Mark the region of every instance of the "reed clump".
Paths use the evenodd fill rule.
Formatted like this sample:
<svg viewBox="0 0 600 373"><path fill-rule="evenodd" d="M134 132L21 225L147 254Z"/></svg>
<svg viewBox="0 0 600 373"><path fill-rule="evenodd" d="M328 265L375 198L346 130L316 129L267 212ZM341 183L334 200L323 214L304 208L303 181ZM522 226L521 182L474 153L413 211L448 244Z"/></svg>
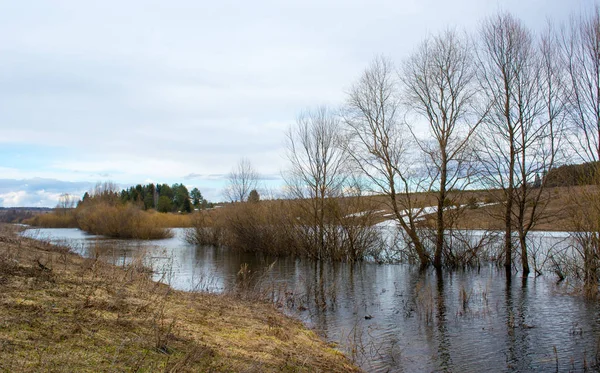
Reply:
<svg viewBox="0 0 600 373"><path fill-rule="evenodd" d="M270 202L229 204L216 210L201 211L191 215L193 228L186 233L186 240L191 243L201 245L224 246L245 252L257 252L274 255L293 255L298 253L298 244L293 219L293 204L289 201L268 201Z"/></svg>
<svg viewBox="0 0 600 373"><path fill-rule="evenodd" d="M221 216L207 211L202 211L192 214L190 218L192 229L186 230L185 239L188 243L205 246L221 246L222 242L222 224L215 221Z"/></svg>
<svg viewBox="0 0 600 373"><path fill-rule="evenodd" d="M187 235L187 242L203 245L226 246L235 250L272 255L297 255L318 259L355 262L363 260L382 246L381 232L374 226L375 221L373 210L367 206L357 207L355 200L328 200L325 217L316 221L305 205L312 201L283 200L237 203L228 204L221 208L192 214L193 228Z"/></svg>
<svg viewBox="0 0 600 373"><path fill-rule="evenodd" d="M297 224L294 220L294 209L290 201L274 201L270 203L240 203L227 206L227 211L223 211L222 217L216 220L221 226L222 244L235 249L246 252L256 252L273 255L295 255L299 253L299 245L297 231Z"/></svg>
<svg viewBox="0 0 600 373"><path fill-rule="evenodd" d="M156 225L151 216L132 204L120 204L114 205L104 202L100 202L81 206L77 209L76 215L78 224L81 229L90 233L102 235L115 238L129 239L133 238L140 239L155 239L172 237L172 232Z"/></svg>

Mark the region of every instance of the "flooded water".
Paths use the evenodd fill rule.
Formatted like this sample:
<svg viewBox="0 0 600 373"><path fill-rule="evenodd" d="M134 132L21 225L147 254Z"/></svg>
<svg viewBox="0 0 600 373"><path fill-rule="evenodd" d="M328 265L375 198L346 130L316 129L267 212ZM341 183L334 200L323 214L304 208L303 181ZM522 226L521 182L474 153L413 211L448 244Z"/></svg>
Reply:
<svg viewBox="0 0 600 373"><path fill-rule="evenodd" d="M221 292L251 288L255 292L270 296L283 311L300 319L337 346L368 372L515 372L594 371L598 370L600 327L600 308L597 301L589 301L571 293L568 283L557 285L552 275L521 279L518 275L508 280L503 271L493 266L484 266L475 270L447 272L438 277L434 271L421 272L409 265L383 265L363 263L357 265L318 263L305 259L269 257L237 253L215 247L199 247L183 243L183 230L175 230L176 236L171 239L150 241L125 241L104 239L86 234L76 229L43 229L25 231L26 235L68 244L76 252L87 257L100 257L121 266L141 257L155 270L155 279L165 282L178 289ZM538 235L539 243L551 246L565 241L566 234ZM248 264L252 280L241 284L239 272L244 263Z"/></svg>

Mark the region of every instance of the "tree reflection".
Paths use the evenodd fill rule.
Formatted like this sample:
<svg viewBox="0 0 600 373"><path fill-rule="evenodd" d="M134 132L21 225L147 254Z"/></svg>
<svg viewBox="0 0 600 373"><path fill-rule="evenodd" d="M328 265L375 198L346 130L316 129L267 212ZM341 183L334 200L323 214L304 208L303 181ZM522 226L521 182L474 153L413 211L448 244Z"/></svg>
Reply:
<svg viewBox="0 0 600 373"><path fill-rule="evenodd" d="M437 289L436 304L437 308L436 317L437 332L438 352L439 363L442 370L445 371L452 371L452 361L450 353L450 341L448 335L445 294L444 289L444 279L441 270L436 270L436 281Z"/></svg>

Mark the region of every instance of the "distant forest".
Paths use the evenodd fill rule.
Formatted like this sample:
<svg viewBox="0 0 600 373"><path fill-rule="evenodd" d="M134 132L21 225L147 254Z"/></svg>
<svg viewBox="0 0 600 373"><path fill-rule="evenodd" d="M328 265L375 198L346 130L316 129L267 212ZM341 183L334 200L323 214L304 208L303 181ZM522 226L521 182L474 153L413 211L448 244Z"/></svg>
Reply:
<svg viewBox="0 0 600 373"><path fill-rule="evenodd" d="M551 169L544 177L547 186L552 187L583 185L589 185L594 184L598 177L597 172L600 162L588 162L588 163L572 165L565 165Z"/></svg>
<svg viewBox="0 0 600 373"><path fill-rule="evenodd" d="M122 190L119 194L120 198L123 203L131 202L141 207L145 210L154 209L160 212L190 212L196 209L210 208L213 204L208 202L202 195L198 188L193 188L190 193L185 185L177 183L170 186L167 184L151 184L144 185L139 184ZM90 198L90 194L86 192L83 197L82 202L84 202Z"/></svg>

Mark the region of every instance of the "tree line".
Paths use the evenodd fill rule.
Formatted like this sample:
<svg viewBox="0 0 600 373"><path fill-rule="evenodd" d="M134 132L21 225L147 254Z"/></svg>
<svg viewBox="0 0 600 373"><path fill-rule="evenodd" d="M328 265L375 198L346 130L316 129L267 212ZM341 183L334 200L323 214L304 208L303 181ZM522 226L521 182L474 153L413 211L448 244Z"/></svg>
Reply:
<svg viewBox="0 0 600 373"><path fill-rule="evenodd" d="M204 198L198 188L193 188L190 193L185 185L177 183L170 186L167 184L155 184L151 183L146 185L138 185L123 189L119 193L116 188L110 192L114 194L113 199L119 199L123 204L132 203L140 207L145 210L153 209L161 213L172 212L190 213L195 209L204 209L214 206ZM88 201L91 197L89 192L86 192L83 197L81 203Z"/></svg>

